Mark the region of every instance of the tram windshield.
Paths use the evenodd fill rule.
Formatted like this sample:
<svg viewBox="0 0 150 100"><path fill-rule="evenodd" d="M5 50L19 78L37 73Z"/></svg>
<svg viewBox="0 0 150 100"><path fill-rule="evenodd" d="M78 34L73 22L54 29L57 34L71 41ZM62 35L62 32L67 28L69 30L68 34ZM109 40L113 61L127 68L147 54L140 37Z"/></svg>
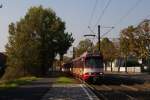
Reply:
<svg viewBox="0 0 150 100"><path fill-rule="evenodd" d="M85 62L85 66L88 67L93 67L98 68L103 67L103 63L101 58L100 60L100 57L90 57L86 58Z"/></svg>

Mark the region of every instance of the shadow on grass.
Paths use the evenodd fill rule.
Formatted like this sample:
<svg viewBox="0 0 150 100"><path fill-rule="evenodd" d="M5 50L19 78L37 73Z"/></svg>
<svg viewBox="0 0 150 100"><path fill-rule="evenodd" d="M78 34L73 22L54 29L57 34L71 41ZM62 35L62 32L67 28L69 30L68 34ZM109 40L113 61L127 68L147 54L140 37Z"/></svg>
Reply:
<svg viewBox="0 0 150 100"><path fill-rule="evenodd" d="M43 78L35 81L33 81L29 84L23 85L13 88L0 88L0 100L40 100L46 92L50 89L51 85L52 85L50 81L52 80L49 78ZM20 84L22 84L21 82Z"/></svg>
<svg viewBox="0 0 150 100"><path fill-rule="evenodd" d="M2 81L1 80L0 87L0 88L4 89L7 88L14 88L18 86L23 85L29 84L34 81L39 79L35 77L23 77L21 78L12 80Z"/></svg>
<svg viewBox="0 0 150 100"><path fill-rule="evenodd" d="M52 78L65 77L73 77L72 74L68 73L70 72L66 73L68 72L56 71L50 71L52 72L48 72L50 73L46 76Z"/></svg>

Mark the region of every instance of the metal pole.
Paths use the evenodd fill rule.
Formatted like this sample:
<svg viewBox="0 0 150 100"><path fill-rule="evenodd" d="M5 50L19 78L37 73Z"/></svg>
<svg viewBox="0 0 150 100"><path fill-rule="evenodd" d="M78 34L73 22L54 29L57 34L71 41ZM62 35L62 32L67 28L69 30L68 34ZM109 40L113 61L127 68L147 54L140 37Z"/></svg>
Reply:
<svg viewBox="0 0 150 100"><path fill-rule="evenodd" d="M98 49L100 53L100 25L98 25Z"/></svg>
<svg viewBox="0 0 150 100"><path fill-rule="evenodd" d="M73 47L73 60L75 58L76 54L75 55L76 50L75 52L75 47Z"/></svg>
<svg viewBox="0 0 150 100"><path fill-rule="evenodd" d="M4 6L1 4L0 7L1 8Z"/></svg>

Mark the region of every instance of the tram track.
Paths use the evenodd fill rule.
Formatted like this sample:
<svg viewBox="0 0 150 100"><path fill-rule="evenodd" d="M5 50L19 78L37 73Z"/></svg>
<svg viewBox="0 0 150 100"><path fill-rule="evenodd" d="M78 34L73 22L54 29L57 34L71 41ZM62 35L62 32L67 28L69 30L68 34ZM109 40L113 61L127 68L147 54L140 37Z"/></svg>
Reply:
<svg viewBox="0 0 150 100"><path fill-rule="evenodd" d="M104 85L97 86L88 84L86 82L86 84L90 89L91 87L93 91L100 99L101 100L137 100L137 99L133 97L130 95L129 95L122 91L115 89L111 88L110 86Z"/></svg>
<svg viewBox="0 0 150 100"><path fill-rule="evenodd" d="M115 76L107 77L106 76L100 80L96 83L92 84L88 82L88 83L81 80L79 81L81 81L95 93L100 100L149 100L150 96L150 83L148 82L141 83L141 81L136 80L136 81L131 79L127 77L122 77L124 78L120 77L116 78Z"/></svg>
<svg viewBox="0 0 150 100"><path fill-rule="evenodd" d="M149 100L150 96L150 88L146 90L140 90L140 88L138 88L135 86L130 86L122 84L117 86L101 85L94 85L88 84L89 89L90 88L92 87L93 92L101 99L99 100ZM140 86L143 87L143 85ZM146 88L145 86L144 88Z"/></svg>
<svg viewBox="0 0 150 100"><path fill-rule="evenodd" d="M90 84L86 82L83 82L86 86L90 88L99 98L101 100L149 100L150 96L150 85L148 84L142 84L128 85L124 84L116 85L112 85L100 84L94 85L96 84Z"/></svg>

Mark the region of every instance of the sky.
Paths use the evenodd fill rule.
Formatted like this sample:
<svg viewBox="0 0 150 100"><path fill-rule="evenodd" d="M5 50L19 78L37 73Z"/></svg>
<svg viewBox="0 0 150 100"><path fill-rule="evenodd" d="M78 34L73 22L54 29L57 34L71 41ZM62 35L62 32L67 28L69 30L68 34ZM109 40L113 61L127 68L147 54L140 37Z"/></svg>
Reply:
<svg viewBox="0 0 150 100"><path fill-rule="evenodd" d="M0 0L0 4L4 5L3 6L0 10L0 52L4 52L5 50L5 46L8 41L8 25L12 22L16 22L20 20L20 18L23 18L27 12L29 8L33 6L37 6L41 5L45 8L49 8L53 9L56 13L56 15L60 17L66 24L66 31L73 34L73 36L75 39L73 46L77 46L80 40L87 38L88 37L84 37L85 34L92 34L97 33L97 25L99 25L107 27L115 27L109 33L105 35L105 37L114 38L118 38L119 36L120 31L130 25L136 25L146 18L150 18L150 0ZM111 29L102 27L101 29L101 33L102 35ZM93 32L94 33L92 33L88 27L89 25L90 27ZM98 21L99 17L101 17L102 18ZM107 7L105 6L108 5Z"/></svg>

